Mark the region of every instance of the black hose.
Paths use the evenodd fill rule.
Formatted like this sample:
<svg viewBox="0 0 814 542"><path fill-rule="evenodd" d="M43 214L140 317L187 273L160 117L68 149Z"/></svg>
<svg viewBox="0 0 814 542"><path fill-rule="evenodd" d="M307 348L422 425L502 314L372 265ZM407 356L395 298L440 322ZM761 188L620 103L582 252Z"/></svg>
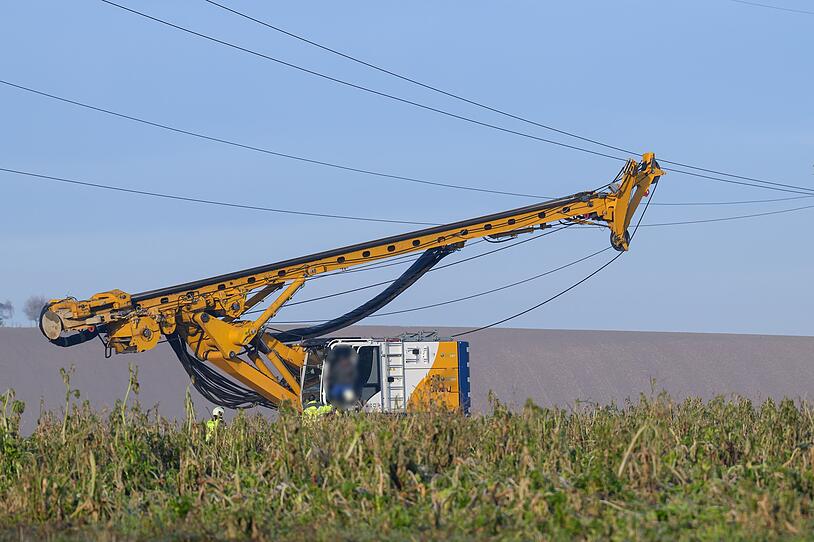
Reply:
<svg viewBox="0 0 814 542"><path fill-rule="evenodd" d="M194 387L205 399L217 405L233 409L251 408L257 406L261 406L272 409L277 409L276 405L258 393L232 381L193 356L189 352L186 344L178 334L174 333L167 338L169 343L191 380Z"/></svg>
<svg viewBox="0 0 814 542"><path fill-rule="evenodd" d="M324 335L352 325L374 313L392 301L402 293L444 258L457 249L445 246L427 250L397 279L390 284L386 289L359 307L343 315L328 321L315 325L269 334L272 337L282 342L294 342Z"/></svg>

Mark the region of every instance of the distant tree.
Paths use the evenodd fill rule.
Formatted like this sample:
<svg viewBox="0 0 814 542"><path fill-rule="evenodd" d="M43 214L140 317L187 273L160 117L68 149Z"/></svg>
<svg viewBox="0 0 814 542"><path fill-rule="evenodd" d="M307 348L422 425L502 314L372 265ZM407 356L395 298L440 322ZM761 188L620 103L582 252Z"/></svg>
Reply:
<svg viewBox="0 0 814 542"><path fill-rule="evenodd" d="M14 312L13 305L10 300L6 300L6 302L0 302L0 327L4 326L6 321L12 318Z"/></svg>
<svg viewBox="0 0 814 542"><path fill-rule="evenodd" d="M48 300L45 296L36 295L28 298L23 308L23 311L28 319L36 324L39 319L40 313L43 307L47 304Z"/></svg>

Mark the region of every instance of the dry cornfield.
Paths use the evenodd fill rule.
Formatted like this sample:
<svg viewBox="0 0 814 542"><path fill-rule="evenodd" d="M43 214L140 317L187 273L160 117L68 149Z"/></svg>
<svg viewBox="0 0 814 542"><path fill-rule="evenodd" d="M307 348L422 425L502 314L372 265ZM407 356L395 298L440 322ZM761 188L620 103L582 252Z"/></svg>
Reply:
<svg viewBox="0 0 814 542"><path fill-rule="evenodd" d="M757 405L739 398L674 402L666 394L645 396L620 406L579 406L569 410L540 408L530 403L515 412L493 401L491 413L466 417L439 411L401 416L338 414L305 425L296 412L281 412L275 419L243 412L219 429L212 442L205 441L203 425L191 413L184 422L169 421L154 410L141 408L137 401L138 383L133 375L126 397L110 411L98 412L79 400L66 371L66 408L60 413L43 412L32 435L20 436L16 429L23 406L9 391L4 395L0 435L0 539L183 540L362 540L483 539L528 540L571 539L738 539L807 538L814 529L814 420L810 407L788 400Z"/></svg>

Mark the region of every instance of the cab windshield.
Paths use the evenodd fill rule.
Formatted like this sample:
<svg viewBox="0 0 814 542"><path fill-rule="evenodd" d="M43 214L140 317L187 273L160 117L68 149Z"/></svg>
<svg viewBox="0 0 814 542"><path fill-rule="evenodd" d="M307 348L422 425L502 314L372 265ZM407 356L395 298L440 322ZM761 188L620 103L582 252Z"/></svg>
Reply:
<svg viewBox="0 0 814 542"><path fill-rule="evenodd" d="M358 401L357 386L357 373L358 355L356 349L349 345L337 345L328 351L326 357L326 365L327 369L325 386L327 393L328 402L335 406L342 408L348 408L352 406Z"/></svg>

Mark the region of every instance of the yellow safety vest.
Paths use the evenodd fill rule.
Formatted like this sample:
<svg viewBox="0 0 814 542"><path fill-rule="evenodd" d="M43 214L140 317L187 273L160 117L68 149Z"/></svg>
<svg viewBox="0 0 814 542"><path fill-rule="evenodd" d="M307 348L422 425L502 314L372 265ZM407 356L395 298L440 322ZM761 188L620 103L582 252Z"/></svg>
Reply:
<svg viewBox="0 0 814 542"><path fill-rule="evenodd" d="M215 435L221 419L217 419L209 419L206 423L206 428L205 441L210 442Z"/></svg>
<svg viewBox="0 0 814 542"><path fill-rule="evenodd" d="M333 411L333 406L329 404L330 405L319 405L312 403L303 410L303 417L308 421L310 421L320 417Z"/></svg>

